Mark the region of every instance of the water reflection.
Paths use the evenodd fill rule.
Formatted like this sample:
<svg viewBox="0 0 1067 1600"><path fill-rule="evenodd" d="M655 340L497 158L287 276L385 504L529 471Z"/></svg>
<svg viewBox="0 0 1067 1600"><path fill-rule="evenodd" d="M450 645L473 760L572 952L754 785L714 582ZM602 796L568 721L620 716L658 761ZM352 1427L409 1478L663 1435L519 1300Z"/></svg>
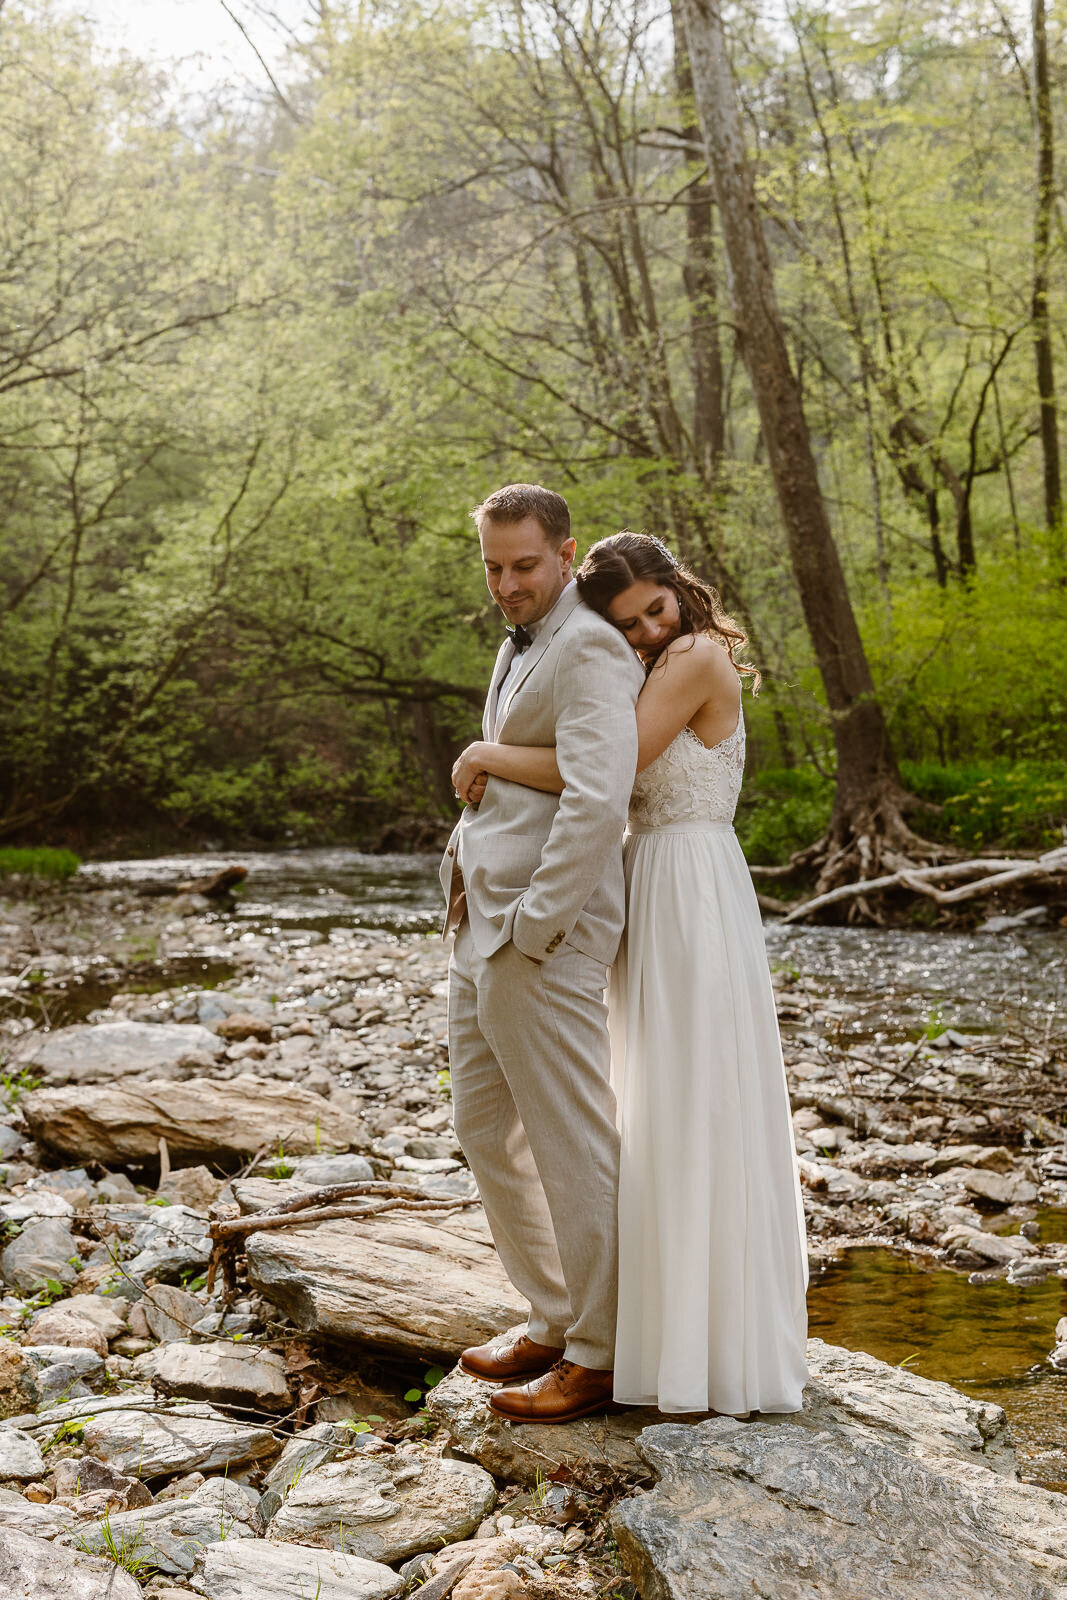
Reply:
<svg viewBox="0 0 1067 1600"><path fill-rule="evenodd" d="M1016 1441L1023 1477L1051 1488L1067 1491L1067 1375L1055 1372L1044 1360L1053 1346L1056 1321L1067 1312L1067 1283L1054 1277L1039 1285L1019 1288L1001 1280L978 1288L963 1277L881 1249L856 1249L812 1279L808 1297L810 1334L853 1350L865 1351L894 1365L907 1361L909 1369L925 1377L948 1382L971 1396L1004 1406Z"/></svg>

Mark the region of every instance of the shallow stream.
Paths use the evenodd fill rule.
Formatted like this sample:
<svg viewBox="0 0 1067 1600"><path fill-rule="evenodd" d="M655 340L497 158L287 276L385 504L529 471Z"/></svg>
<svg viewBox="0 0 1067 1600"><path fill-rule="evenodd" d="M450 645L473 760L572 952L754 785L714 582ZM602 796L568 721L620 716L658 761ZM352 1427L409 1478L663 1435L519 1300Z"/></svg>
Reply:
<svg viewBox="0 0 1067 1600"><path fill-rule="evenodd" d="M812 1334L954 1384L965 1392L1003 1405L1012 1421L1026 1477L1067 1490L1067 1374L1058 1374L1045 1362L1059 1317L1067 1313L1067 1283L1056 1277L1028 1288L1001 1282L972 1286L966 1277L884 1249L857 1248L813 1277L809 1297ZM996 935L769 926L766 931L769 959L838 1016L843 1042L914 1037L938 1025L996 1034L1024 1022L1030 1027L1062 1009L1067 981L1067 930L1038 930ZM303 849L285 853L188 856L92 864L81 871L88 883L120 886L204 877L234 862L248 867L249 879L221 919L291 944L317 943L337 928L366 928L404 934L435 931L440 913L436 857L372 856L345 849ZM145 971L144 988L223 981L229 972L205 969L197 972ZM1040 1219L1045 1238L1063 1238L1064 1216L1048 1213ZM804 1044L805 1021L783 1023L795 1043Z"/></svg>

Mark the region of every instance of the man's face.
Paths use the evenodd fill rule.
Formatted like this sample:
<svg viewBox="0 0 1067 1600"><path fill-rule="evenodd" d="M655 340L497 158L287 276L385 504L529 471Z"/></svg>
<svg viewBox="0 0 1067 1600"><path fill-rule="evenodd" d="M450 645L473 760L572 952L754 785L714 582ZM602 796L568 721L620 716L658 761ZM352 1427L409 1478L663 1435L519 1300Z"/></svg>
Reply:
<svg viewBox="0 0 1067 1600"><path fill-rule="evenodd" d="M576 548L576 541L568 538L557 548L549 539L537 518L528 517L517 523L501 524L483 518L479 534L488 587L492 596L510 623L526 625L541 620L552 608L569 579Z"/></svg>

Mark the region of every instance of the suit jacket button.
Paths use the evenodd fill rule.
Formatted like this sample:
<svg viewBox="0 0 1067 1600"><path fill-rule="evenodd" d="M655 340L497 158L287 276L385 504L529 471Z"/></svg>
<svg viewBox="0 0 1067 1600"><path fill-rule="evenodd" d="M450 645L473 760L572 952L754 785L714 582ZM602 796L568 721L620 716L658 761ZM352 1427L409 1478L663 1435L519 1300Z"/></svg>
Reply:
<svg viewBox="0 0 1067 1600"><path fill-rule="evenodd" d="M447 848L446 854L450 857L454 856L454 848L450 844Z"/></svg>

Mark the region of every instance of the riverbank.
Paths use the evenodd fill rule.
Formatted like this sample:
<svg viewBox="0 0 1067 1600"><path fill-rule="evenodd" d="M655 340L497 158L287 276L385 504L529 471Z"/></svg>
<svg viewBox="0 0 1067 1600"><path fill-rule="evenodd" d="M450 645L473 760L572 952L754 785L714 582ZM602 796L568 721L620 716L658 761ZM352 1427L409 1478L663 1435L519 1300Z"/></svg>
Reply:
<svg viewBox="0 0 1067 1600"><path fill-rule="evenodd" d="M496 1263L449 1120L443 946L422 931L388 933L351 925L356 892L326 893L317 859L285 894L251 880L240 911L189 895L144 895L116 872L0 904L3 1067L0 1123L3 1319L13 1342L9 1412L36 1396L34 1414L50 1422L22 1430L53 1443L37 1477L5 1479L27 1511L0 1495L0 1512L69 1532L88 1526L63 1493L62 1460L133 1460L100 1409L184 1400L215 1411L191 1417L192 1442L147 1478L153 1509L176 1481L193 1497L213 1481L204 1438L245 1418L247 1457L226 1456L256 1507L223 1511L253 1537L266 1511L288 1508L270 1538L321 1545L329 1506L356 1506L370 1489L345 1466L369 1447L378 1464L456 1447L492 1479L464 1478L458 1504L431 1473L414 1474L440 1522L423 1540L520 1537L507 1562L523 1586L485 1594L625 1595L604 1513L653 1471L634 1443L653 1415L597 1434L553 1485L483 1429L484 1397L441 1375L464 1343L515 1320L521 1311ZM1067 1103L1067 1060L1053 1011L1067 943L1061 933L1020 930L975 939L856 930L768 929L816 1280L876 1245L961 1286L951 1314L981 1327L983 1291L1041 1292L1049 1353L1057 1343L1055 1287L1067 1270L1067 1230L1054 1225L1067 1200L1060 1122ZM211 1219L248 1215L324 1182L366 1182L413 1190L447 1212L253 1232L233 1262L238 1277L230 1302L207 1280ZM429 864L373 886L380 919L415 921L431 886ZM1050 1483L1066 1474L1025 1437L1021 1471ZM295 1428L306 1444L277 1477L276 1448ZM162 1569L171 1588L201 1580L192 1559ZM924 1353L902 1326L900 1360L923 1372ZM88 1306L115 1314L91 1336L83 1326ZM391 1571L408 1561L400 1537L386 1548ZM110 1486L115 1516L136 1491Z"/></svg>

